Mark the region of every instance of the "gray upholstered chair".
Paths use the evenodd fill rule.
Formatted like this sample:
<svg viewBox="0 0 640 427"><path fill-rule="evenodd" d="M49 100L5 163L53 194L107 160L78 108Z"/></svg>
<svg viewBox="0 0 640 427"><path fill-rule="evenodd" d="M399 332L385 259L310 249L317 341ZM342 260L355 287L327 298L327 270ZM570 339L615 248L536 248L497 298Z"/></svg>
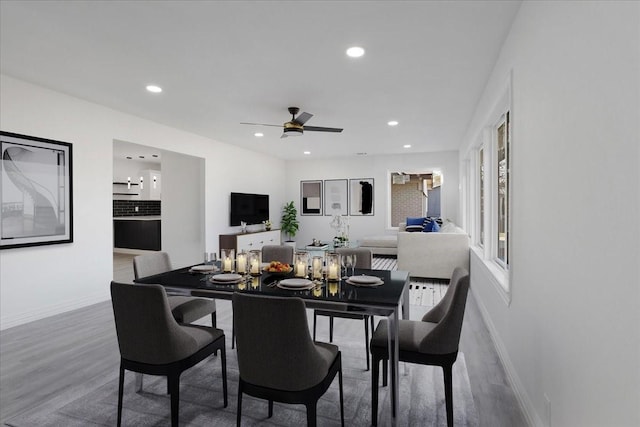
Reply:
<svg viewBox="0 0 640 427"><path fill-rule="evenodd" d="M236 327L239 380L237 418L237 426L241 424L242 393L269 401L269 418L273 413L273 401L295 404L305 404L307 411L307 426L316 426L316 408L318 399L326 392L338 373L339 385L341 420L344 427L343 396L341 354L337 346L324 343L314 343L309 333L305 305L302 299L291 297L277 297L234 293L233 298L233 314Z"/></svg>
<svg viewBox="0 0 640 427"><path fill-rule="evenodd" d="M121 357L120 366L118 400L118 418L117 425L121 426L123 393L125 370L146 374L167 376L171 405L171 426L178 426L179 412L179 379L182 372L198 363L217 351L221 352L224 407L227 407L227 391L225 337L221 329L190 325L179 325L171 313L164 288L159 285L135 285L111 282L111 293L117 336Z"/></svg>
<svg viewBox="0 0 640 427"><path fill-rule="evenodd" d="M266 263L273 261L278 261L289 264L289 265L293 265L294 247L287 245L264 245L262 248L262 261Z"/></svg>
<svg viewBox="0 0 640 427"><path fill-rule="evenodd" d="M316 340L316 330L317 316L328 316L330 324L329 329L330 338L329 341L333 343L333 335L334 317L364 320L365 336L366 370L370 370L370 360L368 348L369 340L369 322L373 333L374 327L374 318L372 316L349 312L342 313L338 312L319 310L314 310L313 331L313 339ZM335 251L341 255L356 255L356 261L355 268L372 269L373 256L370 249L362 248L337 248Z"/></svg>
<svg viewBox="0 0 640 427"><path fill-rule="evenodd" d="M211 315L212 327L216 327L216 307L215 300L211 299L177 295L168 295L169 306L173 315L178 322L184 324L188 324L206 316ZM172 269L169 257L166 252L155 252L134 257L133 262L134 275L135 279L146 277L162 273Z"/></svg>
<svg viewBox="0 0 640 427"><path fill-rule="evenodd" d="M447 420L448 427L453 425L452 378L452 367L457 358L459 342L469 286L469 273L461 267L455 267L447 291L441 301L422 317L421 321L399 320L399 361L442 367L444 374L445 397ZM387 385L388 339L388 328L386 320L382 320L378 325L373 335L370 348L373 358L372 381L372 425L377 426L378 396L379 362L383 359L383 385Z"/></svg>

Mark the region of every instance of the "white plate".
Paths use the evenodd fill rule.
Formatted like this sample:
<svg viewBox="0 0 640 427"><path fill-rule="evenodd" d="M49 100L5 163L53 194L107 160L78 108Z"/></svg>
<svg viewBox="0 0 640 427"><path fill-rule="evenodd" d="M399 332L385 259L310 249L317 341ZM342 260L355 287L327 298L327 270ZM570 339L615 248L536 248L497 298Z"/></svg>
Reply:
<svg viewBox="0 0 640 427"><path fill-rule="evenodd" d="M346 283L354 286L363 287L372 287L379 286L384 284L384 282L380 279L379 278L377 282L369 283L363 283L355 282L349 279L344 280Z"/></svg>
<svg viewBox="0 0 640 427"><path fill-rule="evenodd" d="M293 278L289 279L285 279L280 281L279 284L287 288L305 288L309 286L309 285L313 285L313 282L307 279L297 278Z"/></svg>
<svg viewBox="0 0 640 427"><path fill-rule="evenodd" d="M197 272L205 272L216 271L218 270L216 266L214 265L198 265L191 267L190 271Z"/></svg>
<svg viewBox="0 0 640 427"><path fill-rule="evenodd" d="M302 286L292 286L282 285L284 284L278 282L277 287L286 290L291 290L295 291L300 290L305 290L312 289L316 286L311 282L309 284Z"/></svg>
<svg viewBox="0 0 640 427"><path fill-rule="evenodd" d="M238 281L242 279L242 277L240 274L228 273L222 273L224 274L220 274L214 275L211 279L212 281L221 282L229 282Z"/></svg>
<svg viewBox="0 0 640 427"><path fill-rule="evenodd" d="M348 280L354 283L361 284L372 284L380 282L381 280L379 277L362 275L356 276L355 275L350 277L349 276Z"/></svg>

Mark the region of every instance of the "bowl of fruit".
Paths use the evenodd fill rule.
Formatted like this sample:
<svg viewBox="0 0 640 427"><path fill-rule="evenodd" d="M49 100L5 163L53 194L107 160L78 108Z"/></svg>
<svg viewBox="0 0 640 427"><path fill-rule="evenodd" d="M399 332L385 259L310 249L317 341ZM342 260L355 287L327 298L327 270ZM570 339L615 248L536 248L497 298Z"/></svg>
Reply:
<svg viewBox="0 0 640 427"><path fill-rule="evenodd" d="M287 275L292 272L293 268L287 263L283 263L279 261L272 261L262 270L266 273L276 275Z"/></svg>

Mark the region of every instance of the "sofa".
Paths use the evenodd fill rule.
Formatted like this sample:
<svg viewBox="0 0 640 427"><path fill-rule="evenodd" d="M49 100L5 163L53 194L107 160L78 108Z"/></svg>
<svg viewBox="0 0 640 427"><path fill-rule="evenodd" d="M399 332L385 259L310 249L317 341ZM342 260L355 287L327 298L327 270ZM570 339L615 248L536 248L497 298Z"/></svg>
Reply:
<svg viewBox="0 0 640 427"><path fill-rule="evenodd" d="M386 235L382 235L365 237L361 239L359 246L361 248L369 249L373 255L397 255L397 234L390 234Z"/></svg>
<svg viewBox="0 0 640 427"><path fill-rule="evenodd" d="M409 271L411 277L419 277L443 279L449 279L455 267L459 266L469 270L469 236L460 228L451 223L446 224L437 232L407 232L402 222L397 235L397 266L399 270Z"/></svg>

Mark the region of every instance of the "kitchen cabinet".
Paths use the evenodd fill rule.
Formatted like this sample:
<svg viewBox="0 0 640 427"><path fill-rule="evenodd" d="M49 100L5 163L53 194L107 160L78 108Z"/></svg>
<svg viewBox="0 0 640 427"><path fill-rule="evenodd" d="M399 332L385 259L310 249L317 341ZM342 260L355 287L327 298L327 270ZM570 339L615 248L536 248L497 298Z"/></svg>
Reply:
<svg viewBox="0 0 640 427"><path fill-rule="evenodd" d="M219 235L219 249L235 249L236 253L244 251L245 252L252 250L261 250L264 245L281 245L281 230L271 230L269 231L253 232L229 234Z"/></svg>
<svg viewBox="0 0 640 427"><path fill-rule="evenodd" d="M153 250L157 251L161 250L161 219L150 219L143 217L132 217L124 219L114 219L114 247L119 248L149 250Z"/></svg>

